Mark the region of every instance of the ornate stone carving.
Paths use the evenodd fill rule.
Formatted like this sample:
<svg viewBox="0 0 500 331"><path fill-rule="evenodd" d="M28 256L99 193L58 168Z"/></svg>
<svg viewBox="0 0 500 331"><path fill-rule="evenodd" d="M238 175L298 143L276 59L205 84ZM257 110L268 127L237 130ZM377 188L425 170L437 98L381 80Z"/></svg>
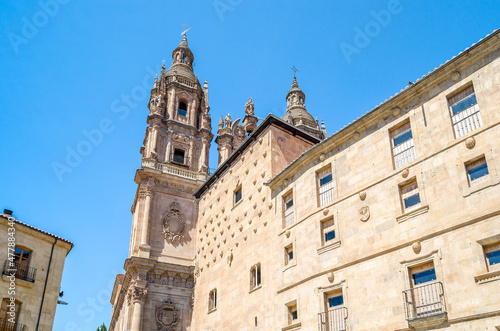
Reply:
<svg viewBox="0 0 500 331"><path fill-rule="evenodd" d="M226 128L231 128L232 122L232 120L230 114L229 114L225 117L224 121L225 119L225 124Z"/></svg>
<svg viewBox="0 0 500 331"><path fill-rule="evenodd" d="M403 178L407 178L409 174L409 169L407 168L403 170L401 174Z"/></svg>
<svg viewBox="0 0 500 331"><path fill-rule="evenodd" d="M461 74L460 76L460 72L456 71L454 72L453 72L451 76L451 80L454 82L457 82L460 78Z"/></svg>
<svg viewBox="0 0 500 331"><path fill-rule="evenodd" d="M323 153L321 154L320 154L319 158L322 163L326 158L325 154Z"/></svg>
<svg viewBox="0 0 500 331"><path fill-rule="evenodd" d="M163 301L161 305L156 306L155 313L155 317L158 331L174 331L180 320L179 317L179 312L177 308L176 310L175 304L170 300L168 299Z"/></svg>
<svg viewBox="0 0 500 331"><path fill-rule="evenodd" d="M354 140L357 140L355 141L359 140L360 136L360 133L359 132L355 132L353 135Z"/></svg>
<svg viewBox="0 0 500 331"><path fill-rule="evenodd" d="M359 195L359 197L363 202L366 198L366 192L360 192Z"/></svg>
<svg viewBox="0 0 500 331"><path fill-rule="evenodd" d="M130 299L131 303L140 302L144 303L147 295L147 290L148 289L135 286L132 286L129 291Z"/></svg>
<svg viewBox="0 0 500 331"><path fill-rule="evenodd" d="M327 277L330 283L332 283L334 280L334 274L333 272L329 272L328 274L327 272Z"/></svg>
<svg viewBox="0 0 500 331"><path fill-rule="evenodd" d="M473 149L475 146L476 142L474 137L470 137L466 139L465 144L468 149Z"/></svg>
<svg viewBox="0 0 500 331"><path fill-rule="evenodd" d="M148 272L142 270L138 271L138 279L141 280L146 280L147 278L147 273Z"/></svg>
<svg viewBox="0 0 500 331"><path fill-rule="evenodd" d="M412 247L413 251L417 254L419 254L421 251L421 243L418 241L414 243L413 242Z"/></svg>
<svg viewBox="0 0 500 331"><path fill-rule="evenodd" d="M329 209L327 208L326 207L323 211L323 213L325 216L329 213Z"/></svg>
<svg viewBox="0 0 500 331"><path fill-rule="evenodd" d="M164 102L163 97L159 94L152 96L150 103L150 110L153 112L161 112L162 108L163 110Z"/></svg>
<svg viewBox="0 0 500 331"><path fill-rule="evenodd" d="M157 275L153 274L148 273L147 276L147 282L150 283L155 283L156 277L156 276Z"/></svg>
<svg viewBox="0 0 500 331"><path fill-rule="evenodd" d="M185 217L180 211L180 206L177 202L173 202L170 206L170 210L164 215L163 220L163 233L165 236L165 238L170 240L173 242L180 241L180 239L184 237L184 233L186 228L186 222Z"/></svg>
<svg viewBox="0 0 500 331"><path fill-rule="evenodd" d="M398 107L396 107L394 108L392 113L394 117L398 116L401 112L401 109Z"/></svg>
<svg viewBox="0 0 500 331"><path fill-rule="evenodd" d="M370 210L368 206L365 206L361 208L359 212L360 216L360 220L364 222L368 221L370 217Z"/></svg>
<svg viewBox="0 0 500 331"><path fill-rule="evenodd" d="M175 141L187 144L189 143L190 139L189 137L183 134L179 133L174 133L172 136L172 140Z"/></svg>
<svg viewBox="0 0 500 331"><path fill-rule="evenodd" d="M254 114L254 105L252 101L252 100L251 96L248 101L245 105L245 113L248 115L253 116Z"/></svg>

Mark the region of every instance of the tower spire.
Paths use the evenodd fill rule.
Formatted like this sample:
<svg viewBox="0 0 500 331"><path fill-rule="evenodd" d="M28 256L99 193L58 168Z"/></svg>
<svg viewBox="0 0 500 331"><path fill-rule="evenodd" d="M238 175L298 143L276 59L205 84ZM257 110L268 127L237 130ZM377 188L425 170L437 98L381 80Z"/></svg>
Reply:
<svg viewBox="0 0 500 331"><path fill-rule="evenodd" d="M286 97L287 103L287 109L285 114L282 119L295 126L311 134L320 138L324 138L318 124L307 110L305 104L305 94L299 87L296 76L297 69L293 65L294 75L292 85Z"/></svg>

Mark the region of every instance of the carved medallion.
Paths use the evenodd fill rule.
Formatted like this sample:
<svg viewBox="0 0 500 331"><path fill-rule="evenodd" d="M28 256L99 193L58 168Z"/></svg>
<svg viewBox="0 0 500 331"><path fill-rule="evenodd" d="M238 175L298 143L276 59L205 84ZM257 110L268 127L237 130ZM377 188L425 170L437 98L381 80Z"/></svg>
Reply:
<svg viewBox="0 0 500 331"><path fill-rule="evenodd" d="M476 142L474 138L475 137L470 137L466 139L465 144L468 149L473 149L475 146Z"/></svg>
<svg viewBox="0 0 500 331"><path fill-rule="evenodd" d="M333 272L329 272L327 275L327 277L330 283L332 283L334 280L334 276Z"/></svg>
<svg viewBox="0 0 500 331"><path fill-rule="evenodd" d="M421 243L418 241L412 244L412 248L414 252L414 253L419 254L421 251Z"/></svg>
<svg viewBox="0 0 500 331"><path fill-rule="evenodd" d="M180 211L180 206L177 202L173 202L170 206L170 210L164 215L163 220L163 233L165 236L165 238L170 240L173 242L180 241L180 239L184 237L184 233L186 228L186 222L185 217Z"/></svg>
<svg viewBox="0 0 500 331"><path fill-rule="evenodd" d="M460 72L456 71L454 72L453 72L451 76L451 80L454 82L457 82L460 78L461 74L460 76Z"/></svg>
<svg viewBox="0 0 500 331"><path fill-rule="evenodd" d="M160 331L174 331L180 320L179 317L179 312L176 308L174 304L171 300L164 300L161 306L156 306L155 313L157 328Z"/></svg>
<svg viewBox="0 0 500 331"><path fill-rule="evenodd" d="M361 208L359 212L360 216L360 220L364 222L368 221L368 220L370 217L370 210L368 206L365 206Z"/></svg>

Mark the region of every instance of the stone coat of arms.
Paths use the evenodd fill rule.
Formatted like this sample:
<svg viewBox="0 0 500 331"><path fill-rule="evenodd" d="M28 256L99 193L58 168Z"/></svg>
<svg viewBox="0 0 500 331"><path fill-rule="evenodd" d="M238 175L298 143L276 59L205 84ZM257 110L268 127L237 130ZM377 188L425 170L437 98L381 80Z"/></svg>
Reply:
<svg viewBox="0 0 500 331"><path fill-rule="evenodd" d="M163 227L163 233L165 237L173 242L180 241L184 236L185 231L186 227L186 222L185 217L180 211L181 207L177 202L173 202L170 206L168 211L164 215L162 223Z"/></svg>
<svg viewBox="0 0 500 331"><path fill-rule="evenodd" d="M157 327L159 331L174 331L180 320L179 317L179 312L176 308L174 304L171 300L164 300L162 305L156 307L155 316Z"/></svg>

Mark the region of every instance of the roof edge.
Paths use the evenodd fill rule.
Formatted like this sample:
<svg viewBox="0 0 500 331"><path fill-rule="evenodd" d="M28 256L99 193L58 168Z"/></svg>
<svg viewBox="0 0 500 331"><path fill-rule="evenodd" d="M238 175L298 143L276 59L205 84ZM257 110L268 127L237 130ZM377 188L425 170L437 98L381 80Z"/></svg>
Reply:
<svg viewBox="0 0 500 331"><path fill-rule="evenodd" d="M208 190L213 183L223 174L226 169L230 167L233 162L237 159L252 142L256 140L259 135L270 125L275 124L292 132L294 135L299 136L316 144L322 140L284 121L273 114L269 113L268 115L257 127L238 147L217 169L193 195L198 199L199 199L204 192Z"/></svg>

